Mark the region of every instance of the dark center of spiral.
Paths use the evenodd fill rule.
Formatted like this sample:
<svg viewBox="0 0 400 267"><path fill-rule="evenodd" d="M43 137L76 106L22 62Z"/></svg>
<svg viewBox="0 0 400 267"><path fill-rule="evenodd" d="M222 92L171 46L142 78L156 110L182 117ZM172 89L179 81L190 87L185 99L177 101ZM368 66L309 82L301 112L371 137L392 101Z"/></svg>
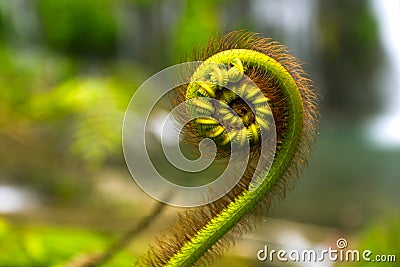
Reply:
<svg viewBox="0 0 400 267"><path fill-rule="evenodd" d="M193 121L200 136L205 137L212 138L219 146L223 147L234 141L243 146L248 140L251 146L257 145L260 141L261 135L261 131L269 129L268 118L272 114L268 104L268 99L263 94L260 89L245 76L245 67L239 59L236 59L234 67L224 66L214 64L206 65L200 73L200 81L193 81L191 94L195 96L192 106L189 107L189 113L194 117L199 117ZM210 101L211 98L219 101Z"/></svg>

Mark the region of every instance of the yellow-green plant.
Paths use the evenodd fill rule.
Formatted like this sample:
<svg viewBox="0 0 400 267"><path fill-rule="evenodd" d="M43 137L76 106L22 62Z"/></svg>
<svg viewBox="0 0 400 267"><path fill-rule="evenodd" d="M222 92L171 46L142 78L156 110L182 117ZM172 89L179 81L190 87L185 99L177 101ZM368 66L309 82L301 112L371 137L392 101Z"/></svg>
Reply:
<svg viewBox="0 0 400 267"><path fill-rule="evenodd" d="M215 120L208 118L196 118L184 132L189 136L188 141L194 136L213 138L222 156L229 154L229 143L235 140L240 144L249 141L251 159L239 183L224 196L216 201L198 208L187 210L179 216L179 221L158 238L156 244L141 258L136 261L136 266L187 266L207 264L217 255L222 253L226 248L235 243L242 234L251 230L261 217L267 214L274 196L283 197L287 188L298 175L305 164L313 143L318 115L316 95L313 90L313 84L303 69L299 60L292 56L284 45L250 32L241 31L230 33L222 37L211 40L207 47L199 49L195 56L195 60L206 61L195 72L207 77L211 82L192 82L178 90L182 101L202 97L218 99L221 107L205 101L196 102L197 107L207 115L217 113L229 126L223 127ZM262 175L255 172L255 166L260 160L262 164L265 156L260 153L261 132L270 126L270 115L275 123L277 145L272 164L267 175L254 190L249 189L253 175ZM244 75L248 76L261 91L262 95L258 95L254 87L241 83ZM239 116L242 123L236 125L235 119L225 110L223 106L232 108ZM207 67L207 63L217 63L232 67L230 69ZM228 85L234 89L230 91L225 89L223 85ZM244 104L243 99L249 101ZM212 83L222 84L218 86Z"/></svg>

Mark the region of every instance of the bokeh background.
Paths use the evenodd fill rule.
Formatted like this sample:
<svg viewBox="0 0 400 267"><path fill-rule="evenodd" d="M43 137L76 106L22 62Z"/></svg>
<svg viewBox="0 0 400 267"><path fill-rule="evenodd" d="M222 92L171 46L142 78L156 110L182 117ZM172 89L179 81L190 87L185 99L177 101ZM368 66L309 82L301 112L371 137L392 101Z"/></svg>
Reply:
<svg viewBox="0 0 400 267"><path fill-rule="evenodd" d="M201 1L145 0L0 0L0 266L81 266L96 253L100 253L125 236L122 248L117 250L103 266L130 266L136 257L142 254L160 230L168 226L180 209L165 206L155 217L149 218L158 204L139 189L129 174L123 158L121 143L121 131L124 112L135 89L151 75L164 68L177 63L197 45L206 43L213 34L242 29L258 32L286 44L294 54L306 63L305 67L314 80L321 98L321 123L315 151L304 174L283 203L275 203L271 215L255 232L244 237L239 244L212 266L378 266L377 263L266 263L257 261L256 252L267 244L272 249L325 249L334 245L339 237L345 237L351 249L369 249L378 254L397 254L397 263L381 264L388 266L398 266L400 259L400 30L400 0L346 0L328 1L306 0L205 0Z"/></svg>

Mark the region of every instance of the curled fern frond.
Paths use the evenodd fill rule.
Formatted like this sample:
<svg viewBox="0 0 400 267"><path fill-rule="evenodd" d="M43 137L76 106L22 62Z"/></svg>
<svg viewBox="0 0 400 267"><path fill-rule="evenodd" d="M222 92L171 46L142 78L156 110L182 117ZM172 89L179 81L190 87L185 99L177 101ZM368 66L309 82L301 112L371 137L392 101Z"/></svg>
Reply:
<svg viewBox="0 0 400 267"><path fill-rule="evenodd" d="M318 116L317 99L312 82L303 69L301 62L289 53L285 46L255 33L243 31L236 31L210 41L207 47L198 49L193 59L205 62L192 73L205 77L205 81L195 81L179 89L177 103L196 98L193 105L197 112L203 112L206 116L193 120L185 130L185 139L197 145L198 139L209 138L214 140L222 157L229 154L229 142L249 142L251 158L239 183L224 196L216 201L198 208L188 210L180 214L178 222L163 233L145 255L136 262L137 266L182 266L203 265L211 262L216 256L220 255L236 242L243 234L252 230L262 217L268 214L272 200L276 198L283 199L287 188L291 186L307 162L307 156L312 149ZM276 149L269 172L253 190L249 188L256 170L256 162L265 160L265 155L259 151L262 138L262 132L269 129L272 119L275 123L276 141ZM246 75L262 91L256 90L250 85L242 81ZM212 114L228 123L224 127L216 120L207 117ZM217 99L220 104L216 106L206 100L210 98ZM229 85L234 90L226 90L224 85ZM208 63L222 64L221 68ZM235 110L236 117L231 114L231 110Z"/></svg>

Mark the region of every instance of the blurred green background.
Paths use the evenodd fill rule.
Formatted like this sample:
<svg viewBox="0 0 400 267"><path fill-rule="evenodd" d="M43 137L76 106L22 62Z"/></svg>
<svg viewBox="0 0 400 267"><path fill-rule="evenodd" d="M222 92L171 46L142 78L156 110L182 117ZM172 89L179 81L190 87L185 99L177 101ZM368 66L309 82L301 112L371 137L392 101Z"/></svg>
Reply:
<svg viewBox="0 0 400 267"><path fill-rule="evenodd" d="M388 266L399 266L400 258L400 37L400 0L348 0L328 1L306 0L206 0L202 1L144 0L0 0L0 266L78 266L94 253L99 253L148 216L156 202L140 190L129 174L123 158L121 143L121 131L124 112L135 89L151 75L164 68L178 63L198 45L206 43L213 34L242 29L258 32L286 44L294 54L305 62L305 68L311 75L321 96L321 123L316 147L308 167L295 189L290 191L285 201L274 205L270 219L264 221L255 233L245 236L239 244L212 266L348 266L342 263L267 263L257 261L256 254L265 244L274 249L323 249L333 245L339 237L345 237L351 249L370 249L376 253L397 255L397 263L382 264ZM130 266L136 257L142 254L160 230L168 226L180 209L166 207L150 226L139 232L126 248L116 254L105 266ZM362 262L351 266L375 266L379 264Z"/></svg>

